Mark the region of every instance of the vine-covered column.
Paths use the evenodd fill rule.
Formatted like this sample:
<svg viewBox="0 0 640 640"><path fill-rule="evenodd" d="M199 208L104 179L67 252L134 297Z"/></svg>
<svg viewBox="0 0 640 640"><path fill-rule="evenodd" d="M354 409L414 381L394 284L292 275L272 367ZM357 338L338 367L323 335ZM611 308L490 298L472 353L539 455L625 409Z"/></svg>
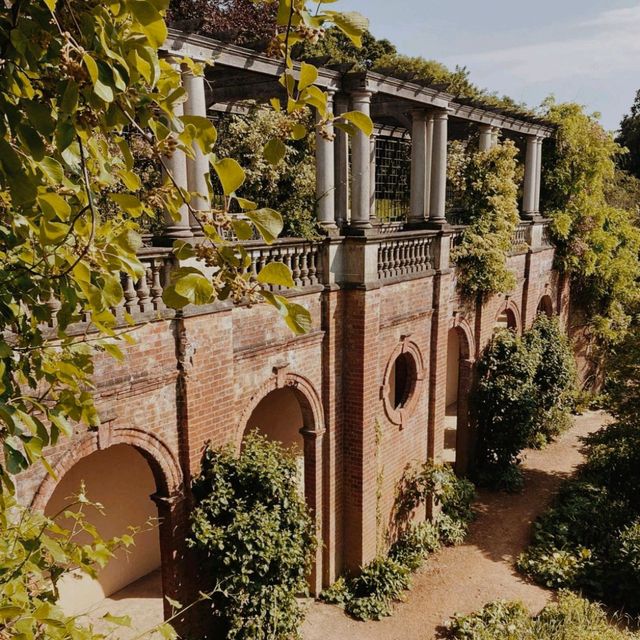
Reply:
<svg viewBox="0 0 640 640"><path fill-rule="evenodd" d="M370 220L371 202L371 169L370 165L371 147L369 137L359 130L352 140L352 190L351 227L364 229L372 227ZM368 91L357 91L352 94L352 107L354 111L358 111L370 117L370 106L372 93Z"/></svg>
<svg viewBox="0 0 640 640"><path fill-rule="evenodd" d="M167 176L165 171L165 180L173 180L177 186L185 191L189 189L188 180L186 156L184 152L178 149L174 149L170 155L165 156L164 160L164 164L171 177ZM192 237L190 218L189 211L187 204L183 203L179 210L179 219L176 220L167 213L165 213L165 218L166 226L164 234L166 237L172 239ZM179 117L184 115L184 109L182 103L176 103L174 107L174 114ZM175 68L179 70L180 68L178 63L172 63Z"/></svg>
<svg viewBox="0 0 640 640"><path fill-rule="evenodd" d="M540 215L540 202L541 180L542 156L542 150L543 138L538 137L536 143L536 180L534 200L535 213Z"/></svg>
<svg viewBox="0 0 640 640"><path fill-rule="evenodd" d="M317 215L319 224L327 229L336 229L335 212L335 183L334 148L334 124L328 123L320 130L316 130L316 187ZM333 113L333 92L327 92L327 109L328 113Z"/></svg>
<svg viewBox="0 0 640 640"><path fill-rule="evenodd" d="M187 180L189 191L198 194L191 199L191 206L197 211L208 211L210 207L209 190L207 179L209 171L209 161L198 145L194 143L193 148L194 158L186 158ZM196 76L187 70L182 75L183 86L188 96L184 104L184 115L207 118L207 111L204 76ZM190 223L193 233L198 235L201 231L200 226L193 216L190 216Z"/></svg>
<svg viewBox="0 0 640 640"><path fill-rule="evenodd" d="M446 185L447 163L448 116L447 110L439 110L434 113L433 136L433 147L431 173L431 183L429 217L429 222L441 225L446 222L445 214L446 208Z"/></svg>

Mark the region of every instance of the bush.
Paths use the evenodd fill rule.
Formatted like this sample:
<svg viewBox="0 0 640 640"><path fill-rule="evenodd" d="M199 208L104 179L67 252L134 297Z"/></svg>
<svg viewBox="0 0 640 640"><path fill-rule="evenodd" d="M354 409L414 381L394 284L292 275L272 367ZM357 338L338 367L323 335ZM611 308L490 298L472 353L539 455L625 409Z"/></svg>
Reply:
<svg viewBox="0 0 640 640"><path fill-rule="evenodd" d="M609 621L603 608L567 591L560 594L557 604L549 604L536 616L532 616L520 602L497 601L487 604L481 611L465 616L455 616L448 625L450 637L459 640L637 640L640 636L621 629Z"/></svg>
<svg viewBox="0 0 640 640"><path fill-rule="evenodd" d="M198 551L204 574L219 583L225 594L216 604L226 628L227 638L241 640L288 639L295 636L303 615L295 596L305 591L316 543L313 525L305 503L298 490L298 473L295 459L278 444L257 435L249 435L239 457L231 449L213 450L209 448L204 453L200 475L194 481L192 489L196 505L192 515L190 544Z"/></svg>
<svg viewBox="0 0 640 640"><path fill-rule="evenodd" d="M467 532L467 524L473 517L472 502L475 496L475 487L468 480L457 478L450 466L428 462L419 468L410 468L402 479L394 514L401 522L400 532L390 547L386 557L379 557L363 567L359 576L349 580L341 578L321 594L321 599L328 603L341 605L349 615L360 620L378 619L391 615L393 603L400 599L402 592L410 587L410 575L421 567L428 555L438 550L441 545L461 544ZM409 519L417 507L432 499L441 505L441 511L432 522L414 522Z"/></svg>
<svg viewBox="0 0 640 640"><path fill-rule="evenodd" d="M640 611L640 500L637 489L640 478L640 431L636 426L618 423L607 427L586 438L586 462L575 477L565 483L551 508L535 523L531 545L518 561L518 568L546 586L580 589L586 594L635 612Z"/></svg>
<svg viewBox="0 0 640 640"><path fill-rule="evenodd" d="M513 332L504 330L496 334L478 362L478 383L472 398L472 408L478 430L477 477L482 484L509 491L521 490L522 475L518 466L521 461L520 454L528 446L540 447L556 437L570 425L575 385L575 365L569 342L560 327L557 318L539 314L530 330L520 337Z"/></svg>

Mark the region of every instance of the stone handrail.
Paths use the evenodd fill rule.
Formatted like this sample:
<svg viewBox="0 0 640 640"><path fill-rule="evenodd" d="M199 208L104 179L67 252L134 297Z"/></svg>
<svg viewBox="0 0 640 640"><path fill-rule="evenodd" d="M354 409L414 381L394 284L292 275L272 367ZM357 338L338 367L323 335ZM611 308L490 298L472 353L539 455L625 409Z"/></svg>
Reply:
<svg viewBox="0 0 640 640"><path fill-rule="evenodd" d="M428 234L422 233L418 235L399 234L388 240L382 240L378 246L378 279L384 280L401 276L422 273L432 270L434 266L433 243L434 232L429 232Z"/></svg>
<svg viewBox="0 0 640 640"><path fill-rule="evenodd" d="M512 235L511 242L511 253L520 253L528 246L527 231L531 225L531 222L521 221L518 224Z"/></svg>
<svg viewBox="0 0 640 640"><path fill-rule="evenodd" d="M250 274L250 279L255 279L257 275L266 264L276 261L284 263L291 271L294 283L297 288L302 288L319 284L321 280L321 262L319 254L321 244L299 239L279 239L275 243L268 245L262 242L250 242L243 244L251 257L251 265L245 272ZM275 285L269 287L273 291L287 290L283 287Z"/></svg>

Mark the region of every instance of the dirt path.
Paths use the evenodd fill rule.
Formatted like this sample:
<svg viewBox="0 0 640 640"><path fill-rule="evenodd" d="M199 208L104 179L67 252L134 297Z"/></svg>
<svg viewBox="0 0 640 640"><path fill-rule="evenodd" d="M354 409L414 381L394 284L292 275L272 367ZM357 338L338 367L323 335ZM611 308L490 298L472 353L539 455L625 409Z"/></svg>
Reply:
<svg viewBox="0 0 640 640"><path fill-rule="evenodd" d="M558 441L542 451L530 451L524 464L525 490L523 494L511 496L482 491L476 504L479 515L471 526L466 542L462 546L445 549L432 557L414 580L405 602L398 605L393 616L377 622L358 622L347 617L340 608L319 603L312 604L303 627L303 640L431 640L437 637L438 628L454 613L469 613L498 598L521 600L534 611L541 609L551 598L551 592L527 582L514 570L514 560L527 544L532 521L544 510L563 479L567 477L581 460L579 438L597 429L607 421L607 415L600 412L590 412L576 418L575 426Z"/></svg>

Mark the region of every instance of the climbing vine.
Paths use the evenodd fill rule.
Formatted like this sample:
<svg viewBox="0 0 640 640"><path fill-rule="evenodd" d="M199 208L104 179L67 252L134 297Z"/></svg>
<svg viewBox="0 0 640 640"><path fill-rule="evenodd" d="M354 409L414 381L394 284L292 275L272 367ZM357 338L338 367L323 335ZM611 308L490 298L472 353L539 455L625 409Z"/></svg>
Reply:
<svg viewBox="0 0 640 640"><path fill-rule="evenodd" d="M512 238L519 220L517 199L518 187L516 180L516 161L517 149L512 141L506 141L487 151L476 151L467 160L456 163L463 220L460 221L467 225L463 231L460 243L453 249L452 258L458 267L458 285L466 296L484 298L492 294L511 290L515 285L515 277L507 267L507 254L511 248Z"/></svg>
<svg viewBox="0 0 640 640"><path fill-rule="evenodd" d="M575 295L585 313L588 329L596 338L607 343L616 343L623 337L628 327L634 308L640 300L640 290L636 284L640 275L640 232L637 226L637 210L613 206L611 202L620 203L620 198L611 199L611 186L618 178L615 161L623 150L598 122L596 115L586 113L579 104L557 104L550 100L545 105L546 117L557 125L555 143L545 146L541 197L545 211L552 219L552 229L560 267L572 276Z"/></svg>

